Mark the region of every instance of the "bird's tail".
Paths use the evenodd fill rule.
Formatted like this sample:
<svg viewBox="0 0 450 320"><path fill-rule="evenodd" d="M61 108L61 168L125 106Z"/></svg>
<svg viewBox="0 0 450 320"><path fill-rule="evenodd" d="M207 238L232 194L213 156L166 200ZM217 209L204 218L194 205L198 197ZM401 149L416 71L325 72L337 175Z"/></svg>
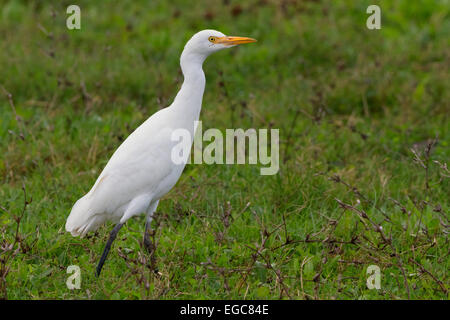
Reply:
<svg viewBox="0 0 450 320"><path fill-rule="evenodd" d="M65 227L66 231L69 232L74 236L79 236L83 237L86 233L97 228L98 227L97 220L97 216L92 214L90 211L90 202L87 194L85 196L79 199L74 205L68 218L67 219Z"/></svg>

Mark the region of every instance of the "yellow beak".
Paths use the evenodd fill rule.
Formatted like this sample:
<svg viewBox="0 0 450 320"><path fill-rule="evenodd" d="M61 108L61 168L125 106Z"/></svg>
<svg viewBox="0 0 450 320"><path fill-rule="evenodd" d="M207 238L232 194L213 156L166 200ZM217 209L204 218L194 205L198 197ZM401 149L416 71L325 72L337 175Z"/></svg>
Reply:
<svg viewBox="0 0 450 320"><path fill-rule="evenodd" d="M251 38L247 37L229 36L224 36L226 37L221 37L217 38L216 43L218 43L226 45L236 45L255 42L258 40Z"/></svg>

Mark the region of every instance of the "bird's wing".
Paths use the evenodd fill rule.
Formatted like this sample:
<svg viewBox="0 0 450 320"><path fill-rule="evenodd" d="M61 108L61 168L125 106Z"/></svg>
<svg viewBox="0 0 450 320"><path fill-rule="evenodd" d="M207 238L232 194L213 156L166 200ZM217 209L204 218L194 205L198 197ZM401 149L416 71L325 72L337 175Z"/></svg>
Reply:
<svg viewBox="0 0 450 320"><path fill-rule="evenodd" d="M66 224L66 229L74 234L83 234L102 223L107 219L113 219L118 220L130 202L137 197L143 194L153 195L161 192L161 188L165 188L174 184L183 170L174 165L171 159L171 151L174 143L170 137L174 129L166 125L172 121L161 116L163 109L151 117L132 133L117 149L107 164L90 191L74 205Z"/></svg>
<svg viewBox="0 0 450 320"><path fill-rule="evenodd" d="M173 167L170 157L170 135L172 131L170 128L165 128L151 137L143 139L141 136L132 136L124 142L112 157L87 196L91 199L91 206L90 211L93 213L112 213L122 206L124 206L136 197L142 194L153 194L158 191L159 185L168 176L172 173Z"/></svg>

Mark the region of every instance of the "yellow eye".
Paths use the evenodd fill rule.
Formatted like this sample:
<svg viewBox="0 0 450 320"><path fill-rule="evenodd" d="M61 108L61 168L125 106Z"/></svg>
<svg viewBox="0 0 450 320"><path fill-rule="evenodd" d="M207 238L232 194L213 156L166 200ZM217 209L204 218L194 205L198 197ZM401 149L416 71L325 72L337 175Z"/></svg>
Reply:
<svg viewBox="0 0 450 320"><path fill-rule="evenodd" d="M212 36L211 36L207 39L211 42L214 43L216 41L216 37Z"/></svg>

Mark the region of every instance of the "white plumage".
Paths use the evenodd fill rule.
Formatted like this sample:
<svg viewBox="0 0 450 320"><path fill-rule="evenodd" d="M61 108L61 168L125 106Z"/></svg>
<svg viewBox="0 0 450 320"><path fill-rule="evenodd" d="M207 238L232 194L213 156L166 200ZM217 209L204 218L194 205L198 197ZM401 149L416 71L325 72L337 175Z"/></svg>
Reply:
<svg viewBox="0 0 450 320"><path fill-rule="evenodd" d="M174 101L170 106L155 113L134 131L120 146L113 155L89 192L75 203L66 223L66 230L74 236L84 236L87 232L95 230L107 220L123 224L131 217L143 213L147 215L147 223L151 220L152 214L156 209L160 198L164 196L177 182L184 168L184 164L175 164L171 159L171 150L177 142L172 141L171 136L174 130L182 128L188 130L193 138L194 123L199 117L205 85L205 76L202 69L202 65L207 56L216 51L242 43L254 42L254 39L242 37L228 37L220 32L213 30L203 30L194 35L187 43L180 58L180 63L184 77L184 82Z"/></svg>

